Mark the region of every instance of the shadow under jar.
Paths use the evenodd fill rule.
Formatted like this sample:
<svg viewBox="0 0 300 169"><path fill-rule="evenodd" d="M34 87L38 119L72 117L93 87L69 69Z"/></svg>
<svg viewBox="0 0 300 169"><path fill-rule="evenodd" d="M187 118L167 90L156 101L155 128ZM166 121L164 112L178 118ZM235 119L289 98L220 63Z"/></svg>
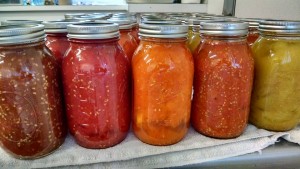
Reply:
<svg viewBox="0 0 300 169"><path fill-rule="evenodd" d="M292 129L299 124L300 116L300 55L300 21L269 20L270 21L262 21L259 26L260 36L258 40L253 44L252 49L255 62L255 77L252 96L251 105L250 122L260 128L275 131L287 131Z"/></svg>
<svg viewBox="0 0 300 169"><path fill-rule="evenodd" d="M63 117L62 100L59 83L59 69L55 59L49 50L45 45L44 25L20 25L18 26L1 26L0 29L0 117L0 145L5 151L14 157L22 159L32 159L44 156L56 149L63 143L67 132L64 124Z"/></svg>
<svg viewBox="0 0 300 169"><path fill-rule="evenodd" d="M70 132L74 137L77 143L81 146L88 148L107 148L116 145L125 139L130 127L130 95L129 88L130 66L121 47L118 43L119 37L119 28L117 24L107 23L83 23L79 24L68 25L68 35L70 42L70 47L63 59L62 67L63 73L64 92L67 111L68 123Z"/></svg>
<svg viewBox="0 0 300 169"><path fill-rule="evenodd" d="M254 63L250 49L247 43L246 36L248 32L248 24L240 22L225 22L211 22L201 23L201 35L202 41L194 57L195 61L194 94L192 108L192 114L191 119L193 127L199 132L204 135L216 138L233 138L241 135L247 125L250 106L251 91L252 87Z"/></svg>
<svg viewBox="0 0 300 169"><path fill-rule="evenodd" d="M188 27L183 25L169 25L165 24L140 24L140 31L141 41L133 57L132 63L133 79L133 93L134 97L133 116L133 130L135 135L143 142L153 145L170 145L178 142L183 139L187 132L190 124L191 97L194 68L192 55L186 44Z"/></svg>

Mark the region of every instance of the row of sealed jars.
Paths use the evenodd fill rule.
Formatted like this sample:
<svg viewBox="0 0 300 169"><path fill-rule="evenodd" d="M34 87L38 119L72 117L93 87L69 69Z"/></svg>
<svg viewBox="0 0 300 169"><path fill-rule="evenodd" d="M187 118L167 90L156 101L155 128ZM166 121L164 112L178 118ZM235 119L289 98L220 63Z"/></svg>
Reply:
<svg viewBox="0 0 300 169"><path fill-rule="evenodd" d="M37 158L47 155L59 147L65 139L67 128L64 110L65 109L70 133L74 136L77 143L84 147L91 148L106 148L117 144L125 138L130 126L130 74L130 62L118 42L120 36L118 24L110 23L84 23L68 25L68 41L65 40L66 32L55 32L57 25L51 32L47 32L47 42L53 52L45 45L45 34L43 25L32 25L28 24L9 26L1 26L0 31L0 114L0 144L3 149L14 157L24 159ZM61 34L62 41L55 35L57 40L53 41L52 34ZM60 50L65 49L69 47L61 59L62 54ZM47 23L48 28L54 25ZM62 28L66 25L61 23ZM58 45L64 43L68 45Z"/></svg>
<svg viewBox="0 0 300 169"><path fill-rule="evenodd" d="M69 47L64 55L62 62L54 59L51 52L44 45L43 25L28 25L0 28L0 52L1 56L0 69L0 144L7 152L19 158L36 158L46 155L61 145L66 134L63 108L66 109L69 129L78 144L87 148L105 148L113 146L121 142L129 131L131 117L134 134L143 142L155 145L167 145L174 144L183 139L189 127L190 121L196 130L205 135L217 138L233 138L241 135L248 122L254 67L254 62L247 40L248 24L239 22L201 22L202 40L193 57L186 45L187 26L172 23L140 24L141 41L130 61L118 43L120 37L118 25L109 23L81 23L68 26ZM297 70L298 58L295 57L299 40L296 36L300 29L298 22L280 22L270 21L260 25L262 34L253 47L255 66L255 78L251 106L250 121L257 126L273 130L287 130L296 126L300 119L297 109ZM275 55L266 55L266 48L259 45L269 45L268 39L274 40L274 46L282 46ZM285 125L288 118L289 127L280 129L266 128L267 123ZM63 105L60 84L62 75L64 102ZM191 97L193 85L194 89L193 101ZM276 61L276 55L282 59ZM292 91L296 98L290 96ZM131 94L134 102L131 105ZM283 54L281 50L289 50ZM269 51L276 51L271 47ZM132 82L132 93L130 90ZM287 85L289 89L284 90Z"/></svg>

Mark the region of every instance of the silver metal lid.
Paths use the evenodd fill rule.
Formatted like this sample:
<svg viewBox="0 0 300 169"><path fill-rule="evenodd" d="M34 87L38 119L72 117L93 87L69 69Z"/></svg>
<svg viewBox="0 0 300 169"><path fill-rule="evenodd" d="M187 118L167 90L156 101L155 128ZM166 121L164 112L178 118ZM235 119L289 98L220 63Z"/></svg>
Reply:
<svg viewBox="0 0 300 169"><path fill-rule="evenodd" d="M209 18L191 18L187 20L187 24L190 26L200 25L200 23L205 22L213 21Z"/></svg>
<svg viewBox="0 0 300 169"><path fill-rule="evenodd" d="M231 16L215 16L211 18L212 20L221 21L235 21L233 22L241 21L239 18Z"/></svg>
<svg viewBox="0 0 300 169"><path fill-rule="evenodd" d="M107 19L111 17L111 14L107 13L93 13L91 14L87 14L87 16L91 16L96 18L100 18Z"/></svg>
<svg viewBox="0 0 300 169"><path fill-rule="evenodd" d="M146 37L165 38L180 38L187 37L188 28L189 27L185 25L181 25L177 24L178 25L172 24L140 24L139 27L139 35L142 36Z"/></svg>
<svg viewBox="0 0 300 169"><path fill-rule="evenodd" d="M222 15L209 14L205 14L205 15L200 16L203 18L210 18L220 16Z"/></svg>
<svg viewBox="0 0 300 169"><path fill-rule="evenodd" d="M240 18L241 21L249 23L249 27L252 28L258 28L259 27L259 23L265 19L253 18Z"/></svg>
<svg viewBox="0 0 300 169"><path fill-rule="evenodd" d="M246 36L248 33L248 25L250 24L243 22L224 21L213 21L209 22L202 22L200 25L200 33L202 34L216 36Z"/></svg>
<svg viewBox="0 0 300 169"><path fill-rule="evenodd" d="M45 39L44 25L40 24L33 25L29 24L25 24L21 25L14 25L4 26L0 26L0 44L3 45L19 44L35 42L42 41Z"/></svg>
<svg viewBox="0 0 300 169"><path fill-rule="evenodd" d="M117 14L113 14L111 18L114 19L115 18L119 19L124 18L122 19L127 19L131 18L130 14L128 13L115 13Z"/></svg>
<svg viewBox="0 0 300 169"><path fill-rule="evenodd" d="M180 20L168 19L150 19L148 20L143 20L142 23L147 24L158 24L173 25L177 25L181 24L181 21Z"/></svg>
<svg viewBox="0 0 300 169"><path fill-rule="evenodd" d="M100 23L91 22L87 23L82 23L72 24L67 26L68 34L67 36L70 38L81 39L106 39L119 37L119 27L117 24L111 23Z"/></svg>
<svg viewBox="0 0 300 169"><path fill-rule="evenodd" d="M7 21L3 21L2 20L1 25L5 26L6 25L13 25L28 24L41 24L42 22L43 21L35 20L5 20Z"/></svg>
<svg viewBox="0 0 300 169"><path fill-rule="evenodd" d="M97 15L99 16L93 15L83 15L85 16L81 16L73 18L73 19L81 21L88 21L101 20L102 18L102 20L106 19L106 16L102 15Z"/></svg>
<svg viewBox="0 0 300 169"><path fill-rule="evenodd" d="M192 17L201 17L205 15L209 15L206 13L192 13Z"/></svg>
<svg viewBox="0 0 300 169"><path fill-rule="evenodd" d="M295 21L277 20L264 20L266 21L261 21L259 25L259 31L264 34L273 33L285 35L292 34L300 34L300 21Z"/></svg>
<svg viewBox="0 0 300 169"><path fill-rule="evenodd" d="M71 13L63 15L65 16L65 19L73 19L77 17L87 15L84 13Z"/></svg>
<svg viewBox="0 0 300 169"><path fill-rule="evenodd" d="M75 24L80 22L76 20L71 21L69 20L61 20L57 21L45 21L41 23L45 26L45 32L48 33L65 33L69 32L67 30L67 25L71 24Z"/></svg>
<svg viewBox="0 0 300 169"><path fill-rule="evenodd" d="M110 22L115 23L119 25L119 29L121 30L126 29L131 29L133 27L132 23L133 25L133 21L129 18L123 18L125 19L121 18L112 18L107 20Z"/></svg>

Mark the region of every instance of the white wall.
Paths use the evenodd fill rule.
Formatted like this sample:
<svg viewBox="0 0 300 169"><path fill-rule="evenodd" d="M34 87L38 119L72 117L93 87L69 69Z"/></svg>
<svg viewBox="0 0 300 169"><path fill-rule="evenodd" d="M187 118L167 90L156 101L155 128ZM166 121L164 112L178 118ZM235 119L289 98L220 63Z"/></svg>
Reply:
<svg viewBox="0 0 300 169"><path fill-rule="evenodd" d="M221 15L223 10L223 8L224 0L208 0L207 13L212 14L216 14Z"/></svg>
<svg viewBox="0 0 300 169"><path fill-rule="evenodd" d="M245 18L262 18L277 19L296 20L300 20L300 0L236 0L236 7L235 16Z"/></svg>

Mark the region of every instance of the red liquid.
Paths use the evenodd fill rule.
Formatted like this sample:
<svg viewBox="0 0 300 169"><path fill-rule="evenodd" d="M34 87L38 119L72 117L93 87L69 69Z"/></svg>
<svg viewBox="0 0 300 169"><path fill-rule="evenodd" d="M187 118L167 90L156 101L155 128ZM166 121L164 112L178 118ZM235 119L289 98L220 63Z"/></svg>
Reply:
<svg viewBox="0 0 300 169"><path fill-rule="evenodd" d="M59 73L58 65L54 58L46 47L44 42L14 46L0 46L0 55L6 57L0 57L0 145L7 152L15 157L27 159L38 158L47 155L60 146L64 141L67 132L63 120L63 112L60 88Z"/></svg>
<svg viewBox="0 0 300 169"><path fill-rule="evenodd" d="M60 65L61 65L63 57L66 51L69 47L70 42L68 41L67 34L65 33L47 33L46 44L46 45L52 52L54 56L57 60L59 64Z"/></svg>
<svg viewBox="0 0 300 169"><path fill-rule="evenodd" d="M120 45L123 49L129 62L130 64L132 59L133 54L135 51L138 45L138 44L135 39L132 35L132 31L130 29L126 29L124 30L120 30L120 38L119 43Z"/></svg>
<svg viewBox="0 0 300 169"><path fill-rule="evenodd" d="M121 48L118 43L116 38L105 40L85 40L71 39L71 44L62 65L64 81L64 88L69 128L71 133L79 145L88 148L105 148L113 146L121 142L126 136L129 130L130 124L130 108L129 77L130 73L129 64Z"/></svg>
<svg viewBox="0 0 300 169"><path fill-rule="evenodd" d="M250 106L251 91L252 87L254 63L250 50L245 39L237 40L234 41L218 40L210 38L206 38L201 42L199 49L195 54L194 98L193 96L192 116L191 120L194 127L197 131L205 135L218 138L230 138L239 136L244 130L247 124Z"/></svg>

